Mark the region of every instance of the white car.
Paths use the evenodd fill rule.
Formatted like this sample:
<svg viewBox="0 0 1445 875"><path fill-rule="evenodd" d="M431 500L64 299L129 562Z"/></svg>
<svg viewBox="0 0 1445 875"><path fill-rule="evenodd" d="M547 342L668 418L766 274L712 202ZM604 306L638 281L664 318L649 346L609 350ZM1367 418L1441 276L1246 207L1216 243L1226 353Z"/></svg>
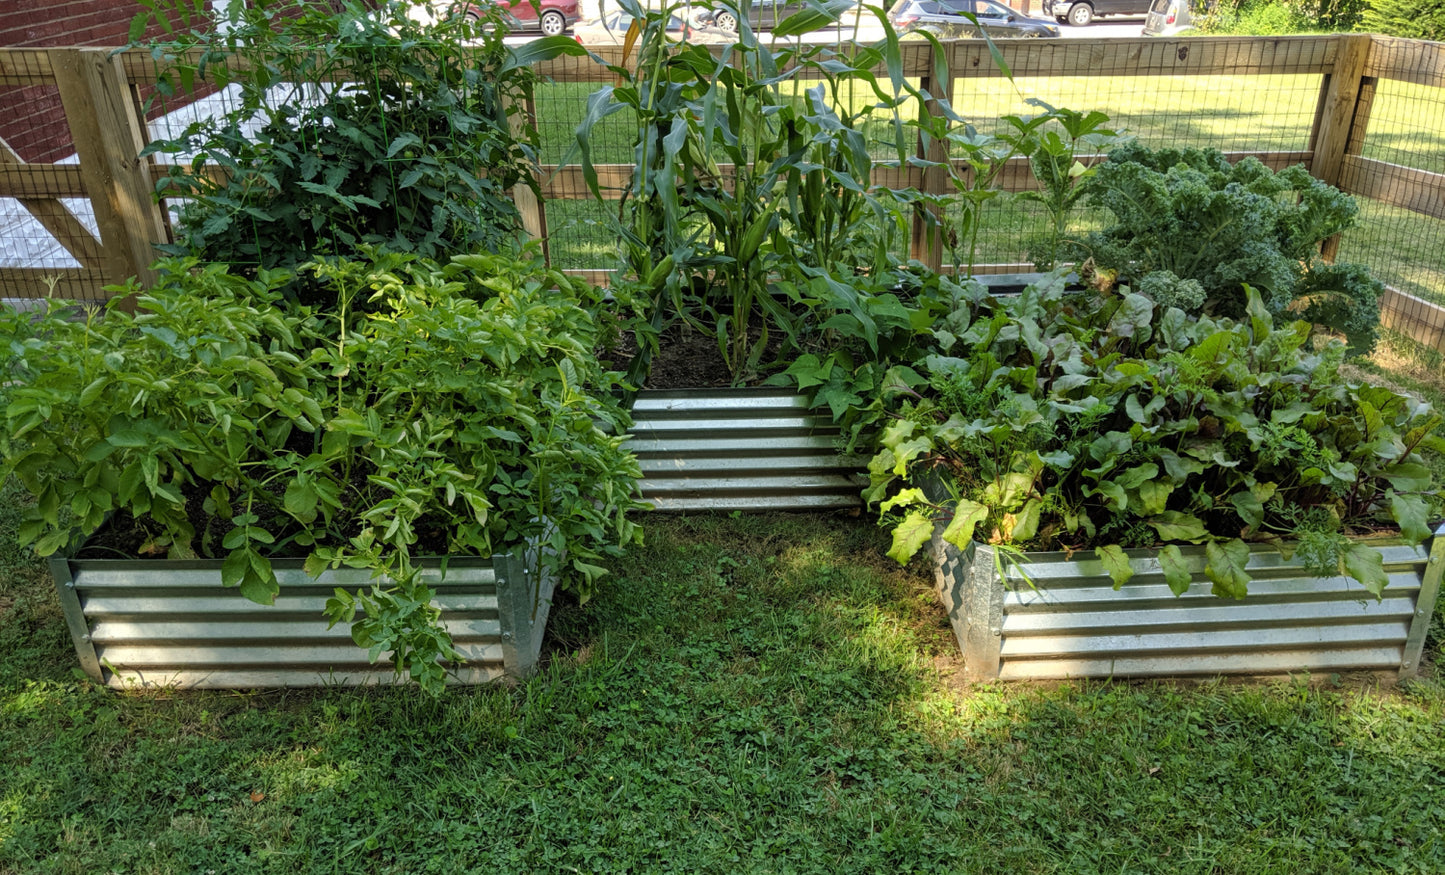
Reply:
<svg viewBox="0 0 1445 875"><path fill-rule="evenodd" d="M1172 36L1185 31L1193 30L1187 0L1154 0L1147 15L1142 35L1147 36Z"/></svg>

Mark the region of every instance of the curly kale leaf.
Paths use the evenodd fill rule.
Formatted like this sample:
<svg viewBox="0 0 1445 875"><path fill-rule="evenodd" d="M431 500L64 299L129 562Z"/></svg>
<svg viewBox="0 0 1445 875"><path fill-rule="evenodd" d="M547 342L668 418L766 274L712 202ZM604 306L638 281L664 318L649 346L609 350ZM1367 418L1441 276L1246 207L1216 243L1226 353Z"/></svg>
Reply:
<svg viewBox="0 0 1445 875"><path fill-rule="evenodd" d="M1086 184L1091 206L1107 208L1115 223L1084 238L1080 248L1102 271L1109 271L1165 306L1177 306L1189 313L1242 318L1246 311L1246 285L1259 291L1266 307L1280 322L1303 318L1349 339L1352 349L1365 352L1372 343L1378 321L1378 297L1382 287L1359 265L1326 265L1319 260L1320 242L1351 227L1358 213L1354 199L1311 176L1301 164L1276 173L1252 156L1233 164L1218 150L1150 150L1132 142L1113 150Z"/></svg>

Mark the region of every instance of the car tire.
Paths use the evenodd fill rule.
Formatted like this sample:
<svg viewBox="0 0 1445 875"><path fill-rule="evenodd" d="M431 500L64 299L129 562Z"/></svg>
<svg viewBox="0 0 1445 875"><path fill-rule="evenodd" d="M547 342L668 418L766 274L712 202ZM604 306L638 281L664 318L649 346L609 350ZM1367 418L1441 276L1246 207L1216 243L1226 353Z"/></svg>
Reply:
<svg viewBox="0 0 1445 875"><path fill-rule="evenodd" d="M562 14L553 10L548 10L541 15L539 21L542 34L549 36L559 36L566 30L566 20Z"/></svg>
<svg viewBox="0 0 1445 875"><path fill-rule="evenodd" d="M1091 5L1085 2L1079 2L1072 5L1069 10L1067 17L1068 21L1071 25L1080 27L1087 26L1092 20L1094 16L1094 11Z"/></svg>
<svg viewBox="0 0 1445 875"><path fill-rule="evenodd" d="M723 11L716 13L713 19L712 24L720 29L735 33L738 31L738 23L736 17L730 12Z"/></svg>

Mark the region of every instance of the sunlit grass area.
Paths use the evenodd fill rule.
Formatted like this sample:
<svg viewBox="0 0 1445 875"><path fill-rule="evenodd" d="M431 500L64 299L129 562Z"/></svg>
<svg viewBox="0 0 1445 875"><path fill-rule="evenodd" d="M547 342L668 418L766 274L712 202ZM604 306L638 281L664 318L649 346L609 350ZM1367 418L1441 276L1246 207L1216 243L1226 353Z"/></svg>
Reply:
<svg viewBox="0 0 1445 875"><path fill-rule="evenodd" d="M1439 304L1445 304L1445 221L1378 202L1357 198L1361 210L1356 227L1342 235L1338 258L1366 263L1381 281L1400 290Z"/></svg>
<svg viewBox="0 0 1445 875"><path fill-rule="evenodd" d="M1434 871L1445 869L1445 809L1440 806L1445 687L1436 671L1398 691L1329 676L1280 682L1122 683L963 686L953 639L921 562L902 570L885 557L883 533L853 518L775 516L648 518L648 546L614 566L611 582L587 606L563 606L553 615L545 670L529 683L454 690L435 702L409 690L235 693L114 693L80 681L58 606L34 562L11 553L0 576L0 647L0 871L20 873L169 872L845 872L1216 873Z"/></svg>
<svg viewBox="0 0 1445 875"><path fill-rule="evenodd" d="M1437 173L1445 172L1445 93L1438 87L1388 80L1379 80L1369 110L1369 127L1362 152L1363 156Z"/></svg>
<svg viewBox="0 0 1445 875"><path fill-rule="evenodd" d="M1003 115L1039 113L1030 100L1082 110L1100 110L1109 114L1117 127L1130 132L1153 147L1212 147L1224 150L1293 151L1306 149L1320 87L1320 77L1311 75L1162 77L1031 76L1017 70L1015 78L958 79L952 99L953 110L983 131L995 131ZM537 89L538 125L544 163L557 163L574 145L576 128L586 116L589 96L605 83L566 82L541 84ZM591 147L594 162L629 163L636 126L630 112L622 111L603 120L594 128ZM855 110L874 101L873 95L860 87L852 103ZM817 83L802 82L789 85L800 102L803 90ZM906 103L897 110L903 119L912 118L917 108ZM881 123L875 140L888 135Z"/></svg>

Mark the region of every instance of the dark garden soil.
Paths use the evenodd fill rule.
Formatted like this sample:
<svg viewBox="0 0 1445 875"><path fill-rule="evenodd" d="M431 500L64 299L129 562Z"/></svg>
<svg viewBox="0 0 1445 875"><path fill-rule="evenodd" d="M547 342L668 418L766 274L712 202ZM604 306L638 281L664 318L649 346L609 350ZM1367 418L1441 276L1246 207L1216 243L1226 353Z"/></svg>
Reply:
<svg viewBox="0 0 1445 875"><path fill-rule="evenodd" d="M725 363L716 340L686 326L675 326L663 334L659 344L659 350L652 360L645 383L641 388L659 390L694 388L722 388L735 385L746 386L760 386L772 371L765 366L735 382ZM637 351L635 340L630 334L624 334L614 349L599 351L598 355L604 366L617 371L626 371ZM781 344L775 333L770 337L762 358L763 362L775 360ZM760 332L753 330L752 338L755 343Z"/></svg>

